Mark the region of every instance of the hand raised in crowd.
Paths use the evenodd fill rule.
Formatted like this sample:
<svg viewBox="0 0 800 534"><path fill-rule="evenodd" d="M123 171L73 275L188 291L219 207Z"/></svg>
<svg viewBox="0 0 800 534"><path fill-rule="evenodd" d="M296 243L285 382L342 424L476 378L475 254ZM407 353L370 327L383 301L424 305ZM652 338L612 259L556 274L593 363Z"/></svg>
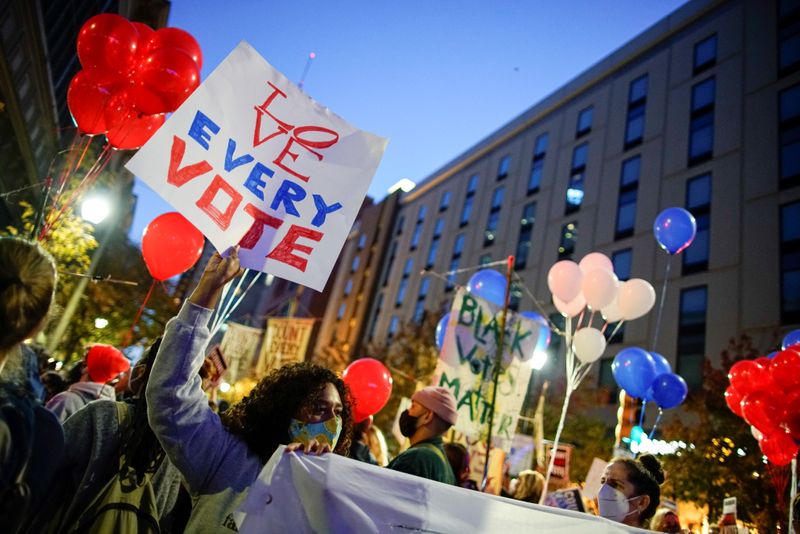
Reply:
<svg viewBox="0 0 800 534"><path fill-rule="evenodd" d="M240 267L238 255L239 248L238 245L229 249L229 253L227 258L222 256L216 251L209 260L205 268L198 284L189 299L192 303L205 308L213 309L219 302L223 287L231 280L243 272Z"/></svg>
<svg viewBox="0 0 800 534"><path fill-rule="evenodd" d="M330 445L327 443L320 442L314 439L310 439L307 443L295 442L286 445L284 452L285 453L300 451L306 454L308 454L320 456L332 452Z"/></svg>

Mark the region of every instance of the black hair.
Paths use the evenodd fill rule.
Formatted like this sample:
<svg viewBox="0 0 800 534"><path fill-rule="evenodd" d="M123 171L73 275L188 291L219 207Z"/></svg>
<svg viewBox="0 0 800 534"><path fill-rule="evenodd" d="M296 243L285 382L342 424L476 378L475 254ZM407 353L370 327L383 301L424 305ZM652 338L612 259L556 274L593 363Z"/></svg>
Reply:
<svg viewBox="0 0 800 534"><path fill-rule="evenodd" d="M653 517L660 503L660 485L664 483L665 477L660 461L654 456L649 454L644 454L635 459L618 457L613 459L611 463L622 463L626 468L629 482L634 486L634 496L647 495L651 498L648 505L640 515L640 520L643 522Z"/></svg>

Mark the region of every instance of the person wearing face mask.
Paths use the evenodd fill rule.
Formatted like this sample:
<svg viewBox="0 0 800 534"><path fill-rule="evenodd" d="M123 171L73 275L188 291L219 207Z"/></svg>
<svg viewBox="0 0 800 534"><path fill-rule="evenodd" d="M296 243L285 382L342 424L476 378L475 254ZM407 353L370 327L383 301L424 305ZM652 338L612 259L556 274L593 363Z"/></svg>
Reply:
<svg viewBox="0 0 800 534"><path fill-rule="evenodd" d="M222 287L240 273L238 250L234 247L226 259L215 253L209 261L195 290L176 316L167 324L161 347L155 360L146 392L150 424L170 459L181 472L190 491L194 505L186 527L187 532L230 532L238 530L242 517L237 511L264 465L280 445L288 445L286 450L317 454L332 452L346 456L349 451L352 431L352 415L345 384L333 371L311 363L290 364L275 370L260 380L249 395L219 415L213 412L202 389L202 380L198 373L203 364L210 333L207 325L213 309L219 303Z"/></svg>
<svg viewBox="0 0 800 534"><path fill-rule="evenodd" d="M437 481L455 485L456 479L443 447L442 437L457 420L456 400L447 388L435 386L429 386L415 393L412 397L412 404L408 409L401 413L399 422L401 434L409 438L410 447L389 463L388 468Z"/></svg>
<svg viewBox="0 0 800 534"><path fill-rule="evenodd" d="M655 513L660 501L660 485L666 480L659 460L654 455L644 454L637 459L625 458L614 458L607 467L601 479L601 486L597 498L598 507L600 516L626 525L645 528Z"/></svg>

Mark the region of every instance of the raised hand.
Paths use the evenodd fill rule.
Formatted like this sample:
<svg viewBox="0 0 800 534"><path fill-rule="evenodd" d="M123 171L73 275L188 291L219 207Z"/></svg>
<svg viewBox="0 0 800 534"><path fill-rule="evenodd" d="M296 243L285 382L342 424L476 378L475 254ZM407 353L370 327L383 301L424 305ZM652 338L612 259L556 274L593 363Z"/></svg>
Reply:
<svg viewBox="0 0 800 534"><path fill-rule="evenodd" d="M229 254L227 258L223 257L216 251L209 260L204 270L200 280L197 286L190 297L189 301L199 306L212 309L218 304L223 287L231 280L243 272L239 265L238 253L238 245L230 249Z"/></svg>

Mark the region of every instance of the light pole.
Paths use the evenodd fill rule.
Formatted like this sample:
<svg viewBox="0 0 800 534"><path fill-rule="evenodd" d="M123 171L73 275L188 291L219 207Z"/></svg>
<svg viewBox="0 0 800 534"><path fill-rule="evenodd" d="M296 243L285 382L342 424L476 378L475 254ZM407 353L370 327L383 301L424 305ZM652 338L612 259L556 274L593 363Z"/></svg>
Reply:
<svg viewBox="0 0 800 534"><path fill-rule="evenodd" d="M47 346L48 351L52 352L56 350L76 310L87 285L92 278L109 240L110 228L106 228L97 232L98 246L93 252L91 262L87 272L78 281L62 314L56 327L48 337ZM88 197L81 204L81 217L98 226L111 212L111 201L106 197L97 195ZM109 221L108 225L114 221Z"/></svg>

